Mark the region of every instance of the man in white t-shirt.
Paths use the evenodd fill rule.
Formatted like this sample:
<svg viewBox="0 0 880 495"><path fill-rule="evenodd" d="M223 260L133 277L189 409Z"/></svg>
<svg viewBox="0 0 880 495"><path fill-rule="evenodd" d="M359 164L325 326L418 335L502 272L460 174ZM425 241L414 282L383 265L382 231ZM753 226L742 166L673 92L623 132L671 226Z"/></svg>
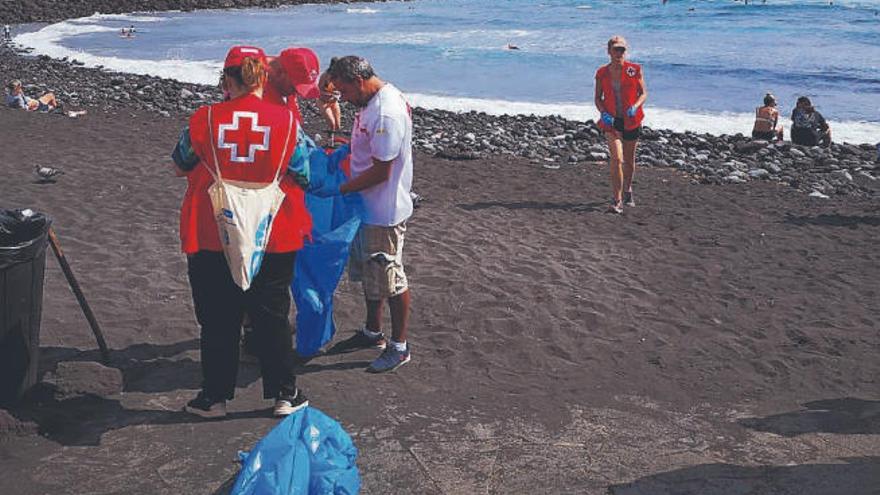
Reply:
<svg viewBox="0 0 880 495"><path fill-rule="evenodd" d="M413 212L413 203L410 194L413 173L412 150L412 121L410 108L402 93L392 85L379 79L368 61L356 56L347 56L334 60L328 70L330 80L343 101L347 101L359 107L353 126L351 138L351 180L340 186L339 194L360 192L365 206L363 223L352 245L349 269L352 280L362 282L367 310L365 326L352 337L333 346L329 352L346 352L367 348L385 349L367 369L372 372L391 371L410 361L410 348L406 341L410 301L410 294L403 266L403 246L407 220ZM391 341L387 342L381 330L382 311L385 299L390 307L392 330Z"/></svg>

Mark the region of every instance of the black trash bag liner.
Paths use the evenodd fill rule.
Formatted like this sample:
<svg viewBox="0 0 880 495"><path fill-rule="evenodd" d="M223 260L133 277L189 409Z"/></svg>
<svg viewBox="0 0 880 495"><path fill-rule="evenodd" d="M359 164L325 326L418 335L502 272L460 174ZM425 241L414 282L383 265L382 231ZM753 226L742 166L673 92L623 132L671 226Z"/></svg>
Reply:
<svg viewBox="0 0 880 495"><path fill-rule="evenodd" d="M42 253L47 244L47 235L52 222L51 218L44 214L28 209L0 209L0 269L15 264L31 260Z"/></svg>

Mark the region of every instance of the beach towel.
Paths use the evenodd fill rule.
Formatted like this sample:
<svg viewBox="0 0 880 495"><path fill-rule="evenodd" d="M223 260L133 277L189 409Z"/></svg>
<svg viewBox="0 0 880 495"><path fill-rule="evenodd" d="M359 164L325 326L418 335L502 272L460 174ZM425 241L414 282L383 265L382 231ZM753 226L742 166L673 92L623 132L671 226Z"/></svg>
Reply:
<svg viewBox="0 0 880 495"><path fill-rule="evenodd" d="M356 464L357 450L350 437L339 423L316 408L307 407L288 416L259 441L251 452L239 452L243 466L229 495L356 495L360 489L360 480Z"/></svg>
<svg viewBox="0 0 880 495"><path fill-rule="evenodd" d="M238 182L234 184L224 181L220 172L213 131L211 106L208 112L208 124L214 163L214 170L207 166L214 179L214 183L209 187L208 192L213 208L222 246L233 280L243 290L247 290L259 271L271 233L273 220L285 198L285 194L280 187L281 171L288 168L279 163L273 182L267 184ZM285 148L289 143L290 137L295 126L290 113L290 123Z"/></svg>
<svg viewBox="0 0 880 495"><path fill-rule="evenodd" d="M296 255L295 272L291 287L294 300L297 307L296 324L296 349L298 356L307 357L315 355L335 334L336 328L333 319L333 295L347 264L350 245L361 224L363 205L359 194L350 194L343 196L321 197L308 191L306 195L306 205L312 217L313 225L312 237ZM314 191L335 187L349 179L344 169L351 151L347 145L335 150L324 150L313 145L309 156L310 164L309 191Z"/></svg>

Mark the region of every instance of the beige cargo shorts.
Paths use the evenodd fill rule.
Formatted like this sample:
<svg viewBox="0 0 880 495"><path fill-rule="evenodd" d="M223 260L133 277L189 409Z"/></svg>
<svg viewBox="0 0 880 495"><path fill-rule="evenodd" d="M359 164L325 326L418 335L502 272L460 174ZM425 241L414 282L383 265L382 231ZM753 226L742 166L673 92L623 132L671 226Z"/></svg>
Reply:
<svg viewBox="0 0 880 495"><path fill-rule="evenodd" d="M362 282L365 298L369 300L377 300L390 298L401 294L409 288L403 264L403 247L406 228L406 221L394 226L362 225L351 244L349 266L349 277L352 282Z"/></svg>

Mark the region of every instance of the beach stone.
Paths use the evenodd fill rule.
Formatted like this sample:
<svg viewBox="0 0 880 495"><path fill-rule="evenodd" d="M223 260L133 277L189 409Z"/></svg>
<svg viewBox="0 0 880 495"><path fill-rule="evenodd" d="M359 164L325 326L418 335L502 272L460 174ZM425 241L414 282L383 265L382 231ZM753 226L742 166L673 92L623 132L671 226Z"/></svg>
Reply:
<svg viewBox="0 0 880 495"><path fill-rule="evenodd" d="M832 175L840 179L842 179L848 181L852 181L853 179L852 175L847 171L845 170L836 170L832 172Z"/></svg>
<svg viewBox="0 0 880 495"><path fill-rule="evenodd" d="M4 409L0 409L0 440L8 436L32 434L38 432L38 425L32 422L26 421L21 421Z"/></svg>
<svg viewBox="0 0 880 495"><path fill-rule="evenodd" d="M594 161L604 161L608 159L608 155L604 152L599 152L594 151L590 152L590 158Z"/></svg>
<svg viewBox="0 0 880 495"><path fill-rule="evenodd" d="M814 191L809 194L809 197L821 199L829 199L829 196L819 191Z"/></svg>
<svg viewBox="0 0 880 495"><path fill-rule="evenodd" d="M193 92L183 87L180 91L180 97L187 99L192 98L196 95Z"/></svg>
<svg viewBox="0 0 880 495"><path fill-rule="evenodd" d="M803 158L807 156L804 152L796 148L792 148L788 151L790 155L796 158Z"/></svg>
<svg viewBox="0 0 880 495"><path fill-rule="evenodd" d="M755 141L750 141L739 143L735 145L735 149L738 153L745 154L752 154L764 149L769 144L765 141L757 140Z"/></svg>
<svg viewBox="0 0 880 495"><path fill-rule="evenodd" d="M120 369L107 367L99 363L91 361L78 362L74 361L66 361L58 363L54 373L50 373L45 380L48 383L54 385L56 395L65 398L87 395L106 397L116 395L123 391L123 377Z"/></svg>
<svg viewBox="0 0 880 495"><path fill-rule="evenodd" d="M771 173L767 170L762 168L754 169L747 171L750 178L756 179L760 179L768 177Z"/></svg>

